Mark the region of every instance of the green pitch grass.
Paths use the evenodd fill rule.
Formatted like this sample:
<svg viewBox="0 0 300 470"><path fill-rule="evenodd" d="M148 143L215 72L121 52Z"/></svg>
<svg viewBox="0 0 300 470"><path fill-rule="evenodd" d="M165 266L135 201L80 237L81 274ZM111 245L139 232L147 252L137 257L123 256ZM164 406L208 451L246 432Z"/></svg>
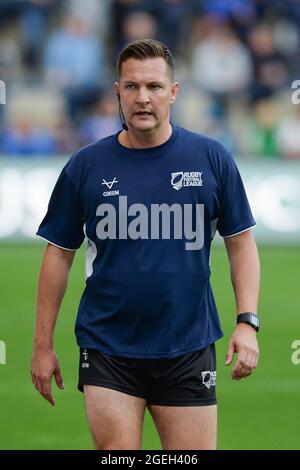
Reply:
<svg viewBox="0 0 300 470"><path fill-rule="evenodd" d="M259 334L261 357L258 369L247 379L237 382L230 380L230 367L225 367L225 354L229 337L235 323L235 309L226 255L222 247L214 247L212 259L212 283L225 335L217 344L218 361L217 390L219 406L218 449L300 449L299 431L300 413L299 401L300 379L300 365L293 365L291 361L292 350L291 345L295 339L300 339L300 303L299 288L300 248L261 247L262 281L260 308L262 316L262 330ZM34 321L35 288L43 249L42 245L30 246L0 245L0 339L6 342L7 365L0 365L0 449L93 449L85 416L83 396L77 389L78 352L74 336L74 325L77 307L84 284L84 248L77 253L70 276L68 289L59 317L56 332L56 350L59 357L66 389L61 391L53 384L56 406L52 407L37 393L31 383L29 372ZM143 449L161 449L159 438L148 410L145 416L143 439Z"/></svg>

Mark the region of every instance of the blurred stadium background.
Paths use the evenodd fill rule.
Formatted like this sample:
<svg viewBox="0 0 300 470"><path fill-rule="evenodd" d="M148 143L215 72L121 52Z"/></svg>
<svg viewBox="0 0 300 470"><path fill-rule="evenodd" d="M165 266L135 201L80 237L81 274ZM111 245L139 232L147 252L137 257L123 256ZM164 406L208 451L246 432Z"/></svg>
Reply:
<svg viewBox="0 0 300 470"><path fill-rule="evenodd" d="M292 83L300 78L300 2L296 0L18 0L0 0L0 320L0 340L2 344L0 360L0 449L93 449L84 412L83 397L77 390L78 353L73 331L78 303L84 286L84 245L77 253L56 330L56 349L60 359L66 389L62 392L53 387L57 403L53 409L37 393L31 384L29 369L34 321L35 289L44 246L34 235L45 211L50 192L59 172L68 158L78 147L118 131L120 127L116 99L112 92L116 57L122 46L136 38L153 37L166 42L175 55L177 75L181 88L178 101L172 111L172 122L217 139L233 152L243 176L257 223L254 233L258 241L262 267L262 280L259 310L262 316L262 330L260 334L261 360L256 373L246 380L236 383L230 379L230 370L224 366L227 343L234 324L235 307L224 246L216 239L212 257L212 282L225 335L217 344L218 357L219 449L300 449L299 421L300 364L292 364L293 341L300 338L300 294L300 110ZM160 449L159 439L148 411L145 417L143 449ZM6 364L2 355L5 342Z"/></svg>

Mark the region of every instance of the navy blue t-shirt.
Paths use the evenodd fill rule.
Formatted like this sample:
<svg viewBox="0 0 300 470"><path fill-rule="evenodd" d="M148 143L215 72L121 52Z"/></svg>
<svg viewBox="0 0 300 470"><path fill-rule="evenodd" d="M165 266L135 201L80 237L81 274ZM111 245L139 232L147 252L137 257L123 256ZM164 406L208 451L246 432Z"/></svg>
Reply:
<svg viewBox="0 0 300 470"><path fill-rule="evenodd" d="M128 149L118 142L118 133L81 148L69 160L63 169L54 188L46 214L38 230L37 234L58 247L76 251L87 238L86 271L86 286L80 302L75 329L78 346L93 348L112 355L136 358L170 358L206 347L223 335L210 283L210 254L211 242L216 230L224 237L239 233L255 225L238 169L232 157L220 143L172 124L172 134L166 142L156 147L143 149Z"/></svg>

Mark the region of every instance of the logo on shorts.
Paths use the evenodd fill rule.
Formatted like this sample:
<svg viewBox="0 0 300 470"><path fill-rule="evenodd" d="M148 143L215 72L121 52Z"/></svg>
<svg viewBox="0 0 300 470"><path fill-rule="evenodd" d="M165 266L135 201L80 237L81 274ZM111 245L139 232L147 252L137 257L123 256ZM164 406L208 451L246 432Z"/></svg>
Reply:
<svg viewBox="0 0 300 470"><path fill-rule="evenodd" d="M212 386L216 386L216 371L203 371L202 373L201 371L202 377L202 382L208 389Z"/></svg>
<svg viewBox="0 0 300 470"><path fill-rule="evenodd" d="M81 367L84 368L89 368L89 363L85 361L87 361L88 357L88 354L87 349L84 349L82 354L84 358L84 360L85 362L83 362Z"/></svg>
<svg viewBox="0 0 300 470"><path fill-rule="evenodd" d="M171 183L173 187L175 190L179 190L183 187L190 186L203 186L202 173L203 172L187 172L179 171L181 172L177 172L171 173Z"/></svg>

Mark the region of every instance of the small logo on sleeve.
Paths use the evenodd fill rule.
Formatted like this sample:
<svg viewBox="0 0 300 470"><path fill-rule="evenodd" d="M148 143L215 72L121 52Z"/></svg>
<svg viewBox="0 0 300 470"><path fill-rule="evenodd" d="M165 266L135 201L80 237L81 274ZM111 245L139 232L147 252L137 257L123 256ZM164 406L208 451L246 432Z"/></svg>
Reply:
<svg viewBox="0 0 300 470"><path fill-rule="evenodd" d="M183 187L194 186L203 186L202 173L203 172L187 172L179 171L181 172L177 172L171 173L171 183L173 187L175 190L179 190Z"/></svg>

